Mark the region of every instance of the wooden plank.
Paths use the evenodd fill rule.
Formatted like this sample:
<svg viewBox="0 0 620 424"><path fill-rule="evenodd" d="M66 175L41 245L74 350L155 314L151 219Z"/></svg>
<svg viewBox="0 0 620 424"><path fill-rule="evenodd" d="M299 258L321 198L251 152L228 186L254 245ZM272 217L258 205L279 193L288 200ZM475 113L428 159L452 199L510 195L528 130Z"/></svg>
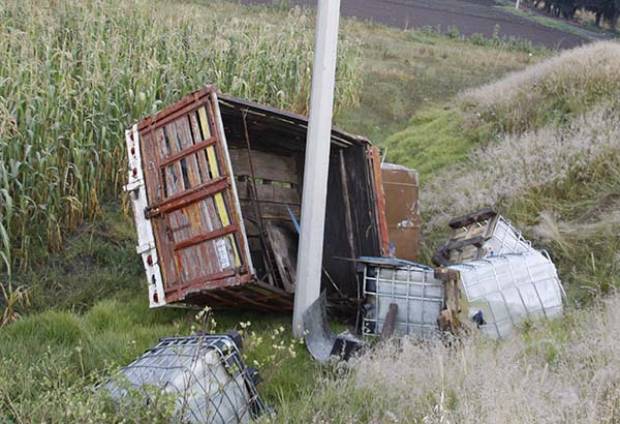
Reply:
<svg viewBox="0 0 620 424"><path fill-rule="evenodd" d="M270 246L274 256L278 272L280 276L280 280L286 292L290 293L294 293L295 289L295 284L297 260L297 245L298 241L294 230L286 228L273 222L267 222L265 226Z"/></svg>
<svg viewBox="0 0 620 424"><path fill-rule="evenodd" d="M210 136L210 132L207 133L208 137L204 139L198 120L197 111L193 111L193 112L189 114L190 128L195 142L198 140L211 140L216 141L215 137ZM205 182L211 179L207 160L207 156L206 149L203 151L196 152L196 156L200 172L202 177L202 181Z"/></svg>
<svg viewBox="0 0 620 424"><path fill-rule="evenodd" d="M174 122L178 144L182 150L176 155L187 154L180 161L187 174L189 185L186 190L190 187L196 187L201 185L203 181L197 157L195 153L196 146L190 123L189 115L185 115ZM214 260L216 254L213 243L201 243L195 248L183 253L187 255L188 265L190 268L189 273L192 279L218 271L219 267ZM214 231L204 227L202 217L202 208L203 206L201 202L195 202L190 204L184 208L189 220L189 229L186 240L194 240L202 234ZM214 143L215 139L211 137L209 145Z"/></svg>
<svg viewBox="0 0 620 424"><path fill-rule="evenodd" d="M255 177L267 180L285 182L296 184L298 180L296 161L293 157L253 150L252 153L252 160L254 167ZM252 176L247 150L230 148L229 153L233 169L237 176Z"/></svg>
<svg viewBox="0 0 620 424"><path fill-rule="evenodd" d="M215 207L223 227L230 225L230 219L222 193L218 193L213 198L215 203ZM209 166L210 174L212 178L216 178L220 176L218 159L216 155L216 149L222 147L217 144L207 148L207 159ZM211 136L211 130L206 107L201 107L198 111L198 117L201 129L204 137ZM232 254L235 267L239 267L241 263L235 238L232 234L227 237L228 247Z"/></svg>
<svg viewBox="0 0 620 424"><path fill-rule="evenodd" d="M192 148L195 146L189 123L187 116L183 116L183 117L175 121L174 124L176 128L176 136L181 149L180 153L193 152ZM190 155L179 160L183 163L184 161L186 166L186 171L188 175L189 185L186 189L197 186L202 183L200 176L200 173L197 160L194 154L190 154Z"/></svg>
<svg viewBox="0 0 620 424"><path fill-rule="evenodd" d="M235 225L230 225L220 229L210 232L198 235L191 238L185 239L175 244L174 250L181 250L186 249L189 247L197 245L206 241L210 241L214 239L219 238L232 233L238 230L238 227Z"/></svg>
<svg viewBox="0 0 620 424"><path fill-rule="evenodd" d="M143 154L143 170L146 180L146 187L149 200L149 204L158 203L162 201L164 196L163 179L159 167L161 138L164 134L160 131L150 133L145 136L140 136L141 147ZM175 281L179 278L175 264L175 260L171 245L167 235L168 224L167 220L159 219L154 219L151 221L155 235L155 240L158 251L159 261L161 265L164 286L171 282Z"/></svg>
<svg viewBox="0 0 620 424"><path fill-rule="evenodd" d="M223 226L217 213L213 197L208 197L202 201L201 214L201 220L202 224L207 230L212 231ZM196 152L196 155L198 166L203 182L211 181L211 177L208 163L206 150ZM194 139L195 140L203 139L204 136L198 120L198 111L194 111L189 114L190 126ZM215 140L215 137L210 136L210 132L207 128L207 134L211 140Z"/></svg>
<svg viewBox="0 0 620 424"><path fill-rule="evenodd" d="M153 134L149 133L145 137L140 136L141 149L143 158L142 163L144 177L149 204L158 203L162 200L162 190L159 173L159 168L157 162L158 157L153 149L154 145Z"/></svg>
<svg viewBox="0 0 620 424"><path fill-rule="evenodd" d="M196 192L186 197L186 191L192 188L189 175L189 168L187 159L182 159L164 167L166 173L179 174L174 190L168 190L168 196L184 196L177 202L171 202L159 209L170 213L166 214L169 218L171 228L177 228L173 233L174 243L191 238L191 219L186 208L197 200L198 195ZM177 258L178 273L183 276L182 280L186 281L196 278L200 268L200 253L194 249L178 250L174 249L174 253ZM179 132L175 120L164 126L164 143L168 150L168 155L165 159L182 153L184 146L189 144L185 134Z"/></svg>
<svg viewBox="0 0 620 424"><path fill-rule="evenodd" d="M212 136L212 132L210 127L206 109L204 106L198 109L198 118L200 126L201 131L204 139L208 139ZM209 171L212 178L216 178L220 176L216 155L215 146L211 146L206 149L207 155L207 159L209 166Z"/></svg>
<svg viewBox="0 0 620 424"><path fill-rule="evenodd" d="M167 214L167 217L170 223L170 228L174 245L190 237L190 223L185 210L179 209ZM181 277L175 284L179 284L183 281L188 281L194 277L194 265L197 259L196 252L187 250L180 252L173 248L174 255L176 258L176 264L178 272Z"/></svg>
<svg viewBox="0 0 620 424"><path fill-rule="evenodd" d="M164 187L164 196L167 198L181 192L183 188L181 180L182 180L182 174L179 162L176 162L165 167L161 170L163 177ZM160 161L165 160L170 155L177 152L173 148L168 132L164 133L164 128L155 131L155 141L158 149Z"/></svg>
<svg viewBox="0 0 620 424"><path fill-rule="evenodd" d="M259 202L268 202L295 205L300 205L301 203L300 196L296 188L286 187L270 184L256 184L257 198ZM236 182L240 200L252 200L249 193L248 188L249 182Z"/></svg>
<svg viewBox="0 0 620 424"><path fill-rule="evenodd" d="M288 208L292 210L295 216L299 217L301 213L299 205L289 205L274 203L263 202L261 205L261 211L263 219L278 219L288 221L290 221L290 216ZM244 216L255 218L255 214L250 200L242 200L241 205Z"/></svg>

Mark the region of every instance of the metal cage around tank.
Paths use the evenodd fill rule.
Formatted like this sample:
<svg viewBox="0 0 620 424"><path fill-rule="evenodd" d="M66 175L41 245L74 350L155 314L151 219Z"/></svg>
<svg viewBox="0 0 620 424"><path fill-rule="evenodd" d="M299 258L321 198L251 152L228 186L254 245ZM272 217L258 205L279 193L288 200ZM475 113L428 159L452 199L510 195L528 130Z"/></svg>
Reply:
<svg viewBox="0 0 620 424"><path fill-rule="evenodd" d="M362 333L368 335L378 335L382 332L390 306L393 304L397 306L397 313L393 332L398 335L413 335L421 337L429 337L438 333L437 320L444 305L444 289L443 282L435 277L435 271L430 267L404 260L388 258L360 258L360 262L363 266L363 292L366 300L362 325Z"/></svg>
<svg viewBox="0 0 620 424"><path fill-rule="evenodd" d="M136 393L147 408L150 403L157 402L159 396L171 397L174 402L174 417L177 422L227 424L248 423L265 411L265 407L256 389L256 371L245 366L236 341L230 335L199 335L183 337L170 337L161 339L159 343L130 364L122 369L119 374L105 386L111 397L120 403L131 394L134 400Z"/></svg>

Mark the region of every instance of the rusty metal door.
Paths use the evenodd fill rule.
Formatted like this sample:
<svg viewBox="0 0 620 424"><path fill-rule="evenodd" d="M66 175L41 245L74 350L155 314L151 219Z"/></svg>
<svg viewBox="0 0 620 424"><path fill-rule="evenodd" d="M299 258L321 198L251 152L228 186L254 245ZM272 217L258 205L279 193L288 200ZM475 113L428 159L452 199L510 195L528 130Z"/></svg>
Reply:
<svg viewBox="0 0 620 424"><path fill-rule="evenodd" d="M381 167L383 186L385 197L385 212L390 242L389 256L395 256L399 258L414 261L418 260L421 234L421 221L418 202L419 192L418 176L415 171L399 165L384 163Z"/></svg>
<svg viewBox="0 0 620 424"><path fill-rule="evenodd" d="M149 206L145 212L146 218L152 221L160 265L163 275L166 303L183 300L188 294L208 289L238 285L251 280L253 271L246 245L246 239L229 156L218 107L216 94L214 88L208 87L152 118L142 121L139 126L142 163L149 202Z"/></svg>

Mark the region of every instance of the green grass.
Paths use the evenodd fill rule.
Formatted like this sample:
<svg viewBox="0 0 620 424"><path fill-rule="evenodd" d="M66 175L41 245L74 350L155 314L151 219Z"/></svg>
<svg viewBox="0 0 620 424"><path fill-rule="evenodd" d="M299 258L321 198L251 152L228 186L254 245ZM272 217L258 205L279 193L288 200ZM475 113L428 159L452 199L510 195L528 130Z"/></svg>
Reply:
<svg viewBox="0 0 620 424"><path fill-rule="evenodd" d="M111 406L91 394L82 398L74 394L110 377L118 367L126 365L164 336L187 335L202 329L221 333L233 328L245 332L245 359L249 366L258 366L264 381L260 387L262 396L271 405L295 401L310 388L317 368L303 345L295 342L290 333L290 316L286 314L265 314L249 311L220 311L211 316L215 322L195 319L198 310L168 309L149 310L145 289L146 284L141 263L135 252L135 238L131 220L118 212L117 206L109 209L96 224L84 226L67 240L65 252L52 255L47 262L18 277L17 283L29 287L32 303L26 316L0 330L0 403L6 407L10 398L14 412L1 407L0 422L11 417L18 422L58 421L64 416L65 401L84 402L90 406L77 415L70 416L70 421L77 422L88 417L88 409L95 408L96 414L114 414ZM251 323L244 329L242 323Z"/></svg>
<svg viewBox="0 0 620 424"><path fill-rule="evenodd" d="M620 158L617 151L610 156L601 158L596 162L577 168L565 179L559 183L535 189L508 203L505 208L507 215L524 228L533 228L532 235L536 237L535 225L541 225L541 216L546 215L544 223L549 231L544 234L554 234L539 241L551 254L558 267L567 291L569 301L579 306L590 303L594 299L608 295L620 288L620 265L617 254L620 250L620 239L616 236L620 230L620 222L614 213L620 204Z"/></svg>
<svg viewBox="0 0 620 424"><path fill-rule="evenodd" d="M66 311L50 310L23 318L0 332L0 405L4 405L1 416L23 422L57 421L64 413L65 394L74 390L88 390L88 386L107 380L119 366L125 365L154 344L159 337L189 334L200 326L193 321L194 313L178 310L165 309L156 311L149 310L141 292L140 295L116 297L109 300L102 300L82 315ZM223 313L217 315L217 329L222 331L233 328L241 329L239 322L251 322L248 333L255 331L261 334L262 342L258 336L246 335L245 359L251 365L256 361L260 366L264 380L260 387L262 395L269 404L297 399L311 382L315 366L309 359L304 346L293 342L288 331L278 334L273 331L289 324L289 316L265 318L253 313ZM7 417L7 397L11 400L15 412ZM283 352L272 346L278 344L291 348L295 357L287 350ZM97 409L106 412L106 405L100 405ZM80 417L72 417L73 422L78 422Z"/></svg>
<svg viewBox="0 0 620 424"><path fill-rule="evenodd" d="M464 39L459 36L444 36L430 30L399 30L353 21L345 21L342 31L359 45L361 86L358 107L342 108L336 117L336 124L351 132L364 135L380 145L395 132L406 129L412 116L427 109L439 106L462 90L475 87L494 80L510 71L519 70L538 61L549 53L544 50L503 40L478 37Z"/></svg>
<svg viewBox="0 0 620 424"><path fill-rule="evenodd" d="M620 162L620 115L616 100L620 91L620 80L616 70L620 64L620 44L603 42L564 53L497 82L462 95L444 115L451 124L444 122L439 131L426 121L413 120L411 128L395 135L390 140L399 148L418 148L423 156L425 151L416 146L422 142L437 145L432 159L422 156L421 169L432 165L434 173L427 181L421 205L426 221L434 231L427 235L425 252L432 252L444 236L446 214L460 215L482 207L491 206L497 208L522 229L537 246L550 252L566 285L571 303L585 304L620 287L618 255L620 222L616 212L619 204L620 176L617 170ZM458 148L453 163L442 163L441 159L454 152L441 146L447 142ZM438 229L439 215L445 220ZM440 122L440 114L433 117Z"/></svg>
<svg viewBox="0 0 620 424"><path fill-rule="evenodd" d="M211 79L225 91L304 112L308 88L307 66L312 27L311 16L294 9L244 8L220 2L178 3L138 11L137 4L108 1L88 3L94 10L70 1L61 4L75 7L24 9L22 3L1 4L3 42L15 36L14 28L31 28L32 52L22 45L0 69L23 78L0 87L10 93L9 101L0 100L0 134L2 175L0 193L4 229L11 228L11 241L0 244L0 252L25 267L11 276L14 284L29 288L30 306L18 308L23 318L0 330L0 422L120 422L123 416L89 390L164 336L189 334L200 327L195 318L196 311L148 309L142 265L135 252L135 230L116 195L124 177L121 131L133 120ZM347 20L343 24L345 67L339 71L340 105L337 124L380 142L389 160L418 168L424 182L466 158L473 148L497 141L509 125L519 130L520 116L533 116L526 107L540 104L522 100L504 104L461 103L458 93L539 61L547 52L499 41L443 36L427 31L403 31ZM344 386L333 386L334 377L350 376L350 370L320 367L311 361L305 347L291 340L289 316L233 311L215 313L216 331L242 327L238 323L252 322L246 333L246 359L250 365L256 362L265 380L259 391L280 413L276 420L290 422L319 418L332 422L389 421L390 396L378 396L371 388L361 389L352 380L338 379ZM577 171L562 183L537 188L512 202L500 205L515 222L529 228L548 209L559 213L558 220L580 226L618 204L618 163L604 161ZM586 292L607 293L617 283L617 240L605 225L595 235L547 241L575 303L587 301ZM209 36L224 29L217 21L238 18L215 62L204 63L203 48L214 42ZM572 85L551 84L540 89L541 111L557 111L561 93L570 93ZM125 419L143 422L165 422L166 418L138 409L123 412ZM591 97L575 97L573 116L592 106L601 86L593 82ZM112 29L133 40L134 45L102 46L102 41L115 41ZM549 112L534 127L564 123ZM427 235L427 257L442 231ZM274 37L283 38L274 28L283 21L287 36L273 47ZM85 43L94 53L82 62L69 57L87 53L81 46ZM27 103L14 124L7 112ZM426 406L438 399L435 393L425 393L420 401ZM53 38L55 51L66 55L54 56L42 47ZM100 73L86 77L82 65L90 63ZM551 362L559 354L546 346L543 353ZM30 71L51 68L56 73L33 76ZM190 39L189 52L174 47ZM408 412L403 417L420 419L422 412ZM39 150L51 153L51 159L37 157ZM265 50L278 57L267 64ZM82 109L72 108L78 99L86 104ZM54 180L62 173L69 183ZM41 27L50 18L52 29ZM64 217L58 225L51 218ZM80 93L91 85L92 92Z"/></svg>
<svg viewBox="0 0 620 424"><path fill-rule="evenodd" d="M620 79L614 70L620 65L617 44L603 43L566 53L560 57L532 66L521 73L514 74L500 81L460 95L448 106L423 107L409 119L405 128L388 137L382 144L388 160L406 165L418 170L423 180L449 166L467 159L471 149L490 143L506 135L519 135L549 126L553 127L569 125L576 118L599 105L616 99L620 88Z"/></svg>
<svg viewBox="0 0 620 424"><path fill-rule="evenodd" d="M388 161L405 165L417 170L423 182L434 173L456 162L464 160L468 155L471 149L489 138L490 133L482 128L468 130L464 128L464 119L461 113L457 110L448 107L443 109L435 108L427 109L417 114L410 120L408 128L389 137L384 144L384 153Z"/></svg>

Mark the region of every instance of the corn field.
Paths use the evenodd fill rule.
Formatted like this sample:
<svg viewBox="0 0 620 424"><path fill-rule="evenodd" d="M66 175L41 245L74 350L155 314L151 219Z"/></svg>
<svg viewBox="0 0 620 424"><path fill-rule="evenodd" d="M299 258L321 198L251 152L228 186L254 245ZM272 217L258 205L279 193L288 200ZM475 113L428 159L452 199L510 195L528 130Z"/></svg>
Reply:
<svg viewBox="0 0 620 424"><path fill-rule="evenodd" d="M0 275L9 276L27 268L46 252L60 249L66 234L85 220L95 219L104 203L117 196L125 178L123 130L133 122L207 83L215 83L221 91L305 114L309 94L313 39L313 16L299 10L266 12L256 9L248 10L220 1L206 1L200 4L162 2L142 0L7 0L0 3L0 211ZM340 39L336 108L356 103L360 84L354 43Z"/></svg>

